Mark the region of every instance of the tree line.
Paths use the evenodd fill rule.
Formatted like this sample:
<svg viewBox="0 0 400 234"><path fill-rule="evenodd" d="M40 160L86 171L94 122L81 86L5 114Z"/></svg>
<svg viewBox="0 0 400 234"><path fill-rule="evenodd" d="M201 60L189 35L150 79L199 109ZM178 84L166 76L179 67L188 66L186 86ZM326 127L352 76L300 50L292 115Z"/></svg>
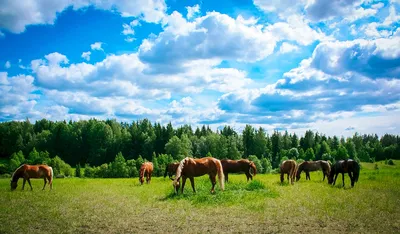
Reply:
<svg viewBox="0 0 400 234"><path fill-rule="evenodd" d="M348 138L333 136L333 137L309 130L302 136L276 131L268 135L263 128L255 128L247 124L241 133L237 132L229 125L215 131L204 125L193 130L190 125L185 125L174 128L171 123L164 126L159 123L152 123L147 119L140 120L130 123L118 122L114 120L98 120L94 119L77 121L51 121L44 119L37 121L33 124L28 120L22 122L14 121L0 123L0 158L10 159L10 165L24 162L43 162L60 165L58 169L60 171L70 165L85 167L85 172L95 177L128 177L137 175L138 167L143 161L152 161L155 165L157 175L161 175L167 163L180 160L187 156L199 157L212 156L219 159L227 158L232 159L248 158L255 162L260 172L267 172L279 166L280 162L286 159L307 160L318 160L322 159L332 161L349 158L359 161L372 162L376 160L395 159L400 159L400 136L387 134L379 137L375 134L369 135L363 135L355 134ZM61 165L60 159L66 165Z"/></svg>

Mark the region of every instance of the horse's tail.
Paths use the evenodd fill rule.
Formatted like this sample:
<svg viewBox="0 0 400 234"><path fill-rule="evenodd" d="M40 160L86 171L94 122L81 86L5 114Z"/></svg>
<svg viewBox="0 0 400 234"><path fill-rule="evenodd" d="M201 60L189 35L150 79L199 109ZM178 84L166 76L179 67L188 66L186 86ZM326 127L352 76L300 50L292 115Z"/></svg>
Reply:
<svg viewBox="0 0 400 234"><path fill-rule="evenodd" d="M249 167L249 172L250 174L252 170L253 172L253 176L255 176L257 172L257 169L255 164L253 163L255 162L251 162L249 163L250 169Z"/></svg>
<svg viewBox="0 0 400 234"><path fill-rule="evenodd" d="M224 190L224 181L225 181L223 169L222 165L220 161L220 160L217 159L215 160L217 169L219 184L222 191Z"/></svg>
<svg viewBox="0 0 400 234"><path fill-rule="evenodd" d="M359 177L360 170L360 166L358 162L354 161L355 162L354 177L355 182L357 182Z"/></svg>
<svg viewBox="0 0 400 234"><path fill-rule="evenodd" d="M49 167L51 174L51 180L53 180L54 176L53 170L52 167L49 166Z"/></svg>

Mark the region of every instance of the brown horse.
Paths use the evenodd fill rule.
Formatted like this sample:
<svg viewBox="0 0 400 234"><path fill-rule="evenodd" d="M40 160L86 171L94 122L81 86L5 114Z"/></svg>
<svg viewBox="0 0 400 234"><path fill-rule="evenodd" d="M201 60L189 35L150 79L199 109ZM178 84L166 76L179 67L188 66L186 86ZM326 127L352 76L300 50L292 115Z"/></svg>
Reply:
<svg viewBox="0 0 400 234"><path fill-rule="evenodd" d="M355 182L357 182L359 177L360 169L360 165L355 161L351 159L347 159L349 160L340 160L335 163L336 164L332 166L330 173L328 177L328 183L331 184L335 185L336 180L339 173L343 174L342 175L343 187L345 186L344 179L344 173L348 173L349 176L351 180L351 186L354 187Z"/></svg>
<svg viewBox="0 0 400 234"><path fill-rule="evenodd" d="M226 183L227 181L228 183L228 173L236 173L243 172L246 174L247 180L248 182L250 178L252 181L252 177L256 175L257 171L255 164L253 162L246 159L236 160L231 160L228 159L224 160L220 160L223 168ZM253 171L253 175L252 176L251 171Z"/></svg>
<svg viewBox="0 0 400 234"><path fill-rule="evenodd" d="M310 180L310 176L309 172L314 171L322 170L323 174L323 180L324 182L325 176L328 177L331 169L330 163L327 161L319 160L317 161L306 161L300 164L299 165L296 174L296 181L300 181L299 180L301 177L301 172L304 171L306 175L306 179Z"/></svg>
<svg viewBox="0 0 400 234"><path fill-rule="evenodd" d="M140 169L139 178L139 182L140 182L142 186L144 182L144 176L146 176L146 183L149 184L151 180L151 176L153 171L153 163L149 162L144 162L141 167Z"/></svg>
<svg viewBox="0 0 400 234"><path fill-rule="evenodd" d="M168 174L169 178L172 178L173 174L174 176L176 172L177 167L178 169L179 163L179 162L175 163L171 163L166 166L165 174L164 175L164 179Z"/></svg>
<svg viewBox="0 0 400 234"><path fill-rule="evenodd" d="M194 177L198 177L203 175L208 174L210 179L212 183L211 193L215 193L214 189L216 182L216 175L218 175L219 182L220 188L223 192L224 188L224 175L223 168L219 160L211 157L207 157L198 159L195 159L187 157L180 162L176 172L175 178L173 182L174 190L177 195L180 185L180 179L182 176L182 184L181 193L183 193L184 188L187 177L188 179L189 177L193 191L196 192L194 184Z"/></svg>
<svg viewBox="0 0 400 234"><path fill-rule="evenodd" d="M23 178L23 183L22 190L23 190L26 182L27 180L31 190L33 190L32 186L31 185L30 178L44 178L44 183L43 190L44 190L48 179L50 187L50 191L52 188L53 175L53 171L52 167L45 165L30 165L24 164L15 170L12 176L10 186L11 184L11 189L12 191L16 189L18 185L17 184L19 178Z"/></svg>
<svg viewBox="0 0 400 234"><path fill-rule="evenodd" d="M297 168L297 164L296 161L292 160L287 160L283 161L280 167L280 174L281 172L280 179L282 184L284 180L284 174L287 174L288 182L290 177L291 182L292 186L294 183L294 179L296 172Z"/></svg>

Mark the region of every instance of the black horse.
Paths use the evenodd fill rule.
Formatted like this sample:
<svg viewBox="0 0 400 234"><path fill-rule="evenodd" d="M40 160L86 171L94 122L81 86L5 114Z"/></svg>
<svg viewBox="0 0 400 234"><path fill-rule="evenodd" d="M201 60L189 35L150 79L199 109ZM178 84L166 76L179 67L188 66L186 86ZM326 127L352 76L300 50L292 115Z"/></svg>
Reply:
<svg viewBox="0 0 400 234"><path fill-rule="evenodd" d="M350 159L348 160L340 160L335 163L332 167L328 178L328 183L331 184L335 185L336 180L339 173L342 173L343 187L345 186L344 179L344 173L348 173L349 176L351 180L351 186L354 187L354 183L358 181L360 170L360 165L355 161Z"/></svg>

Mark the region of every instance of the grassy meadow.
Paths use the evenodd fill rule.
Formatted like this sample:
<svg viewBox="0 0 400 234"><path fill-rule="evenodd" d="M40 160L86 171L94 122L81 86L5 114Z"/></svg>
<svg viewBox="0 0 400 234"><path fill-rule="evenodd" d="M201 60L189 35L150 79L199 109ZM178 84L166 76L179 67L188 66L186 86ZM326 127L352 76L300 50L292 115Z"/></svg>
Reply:
<svg viewBox="0 0 400 234"><path fill-rule="evenodd" d="M350 180L346 174L346 187L342 188L341 175L339 175L336 186L331 186L322 181L322 175L319 171L311 173L311 181L305 181L305 175L293 186L286 183L281 185L277 174L257 175L252 182L247 183L244 175L229 175L230 182L225 185L226 190L221 192L218 186L214 195L209 194L211 184L208 177L195 178L197 193L192 193L190 181L187 181L184 195L174 195L171 181L167 178L153 178L151 184L140 186L137 178L127 179L83 179L79 178L55 179L53 191L42 191L43 180L32 180L33 192L26 184L25 191L21 191L22 179L16 191L10 192L9 179L0 179L0 233L168 233L172 232L191 233L219 233L223 232L238 233L400 233L400 161L394 161L396 165L392 166L377 162L379 170L375 168L375 164L363 163L359 181L354 188L350 188Z"/></svg>

